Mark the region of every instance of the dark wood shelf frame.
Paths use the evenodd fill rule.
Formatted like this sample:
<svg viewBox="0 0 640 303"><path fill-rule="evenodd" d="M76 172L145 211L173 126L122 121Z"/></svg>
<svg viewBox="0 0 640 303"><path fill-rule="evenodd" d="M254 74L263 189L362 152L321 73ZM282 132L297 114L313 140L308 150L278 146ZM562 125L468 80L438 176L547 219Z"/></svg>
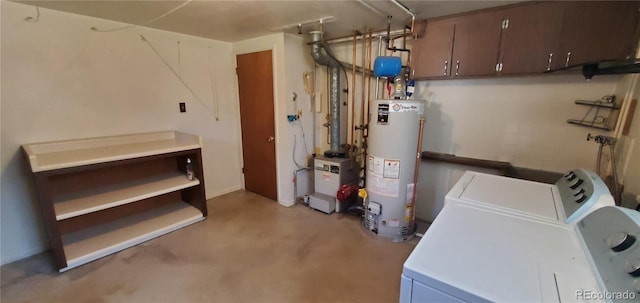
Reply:
<svg viewBox="0 0 640 303"><path fill-rule="evenodd" d="M206 218L207 212L201 149L192 149L114 161L34 172L33 174L37 191L37 196L40 204L56 267L62 271L70 268L63 243L63 236L76 232L106 224L115 220L143 213L166 205L178 203L186 203L197 209L202 215L202 219ZM191 159L195 177L199 181L196 185L167 193L163 192L156 194L150 193L148 198L75 216L61 220L57 220L54 205L56 198L60 196L90 191L92 188L109 186L120 183L124 183L146 178L174 173L182 174L186 177L186 162L187 158Z"/></svg>

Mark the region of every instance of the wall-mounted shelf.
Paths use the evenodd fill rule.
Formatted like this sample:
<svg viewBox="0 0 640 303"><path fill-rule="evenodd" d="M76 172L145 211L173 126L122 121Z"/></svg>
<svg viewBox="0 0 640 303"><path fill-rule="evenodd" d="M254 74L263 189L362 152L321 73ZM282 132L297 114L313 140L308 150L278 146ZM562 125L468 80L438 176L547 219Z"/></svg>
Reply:
<svg viewBox="0 0 640 303"><path fill-rule="evenodd" d="M23 149L33 172L38 196L56 266L62 272L194 223L203 220L207 215L201 155L201 137L173 131L53 142L25 144ZM195 177L190 181L186 175L187 158L191 160Z"/></svg>
<svg viewBox="0 0 640 303"><path fill-rule="evenodd" d="M615 101L615 96L605 96L600 100L596 101L576 100L574 104L589 106L589 109L582 119L568 119L566 123L587 127L610 131L614 128L610 125L615 125L618 117L620 106Z"/></svg>
<svg viewBox="0 0 640 303"><path fill-rule="evenodd" d="M614 109L620 109L620 107L615 103L611 103L599 101L598 101L577 100L576 99L575 104L592 106L596 107Z"/></svg>
<svg viewBox="0 0 640 303"><path fill-rule="evenodd" d="M606 126L601 126L592 124L589 122L584 121L580 120L573 119L569 119L568 118L567 123L576 125L594 128L609 131L613 130L612 129Z"/></svg>

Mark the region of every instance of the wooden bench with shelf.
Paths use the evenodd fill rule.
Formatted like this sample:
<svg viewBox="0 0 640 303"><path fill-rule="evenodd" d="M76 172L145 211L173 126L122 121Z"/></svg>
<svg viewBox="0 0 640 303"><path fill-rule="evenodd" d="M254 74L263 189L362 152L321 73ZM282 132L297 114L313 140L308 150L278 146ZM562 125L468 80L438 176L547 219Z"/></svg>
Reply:
<svg viewBox="0 0 640 303"><path fill-rule="evenodd" d="M22 146L33 172L38 196L56 265L61 272L78 266L202 220L207 216L201 154L201 137L173 131L76 140L28 144ZM186 159L191 159L195 177L192 181L186 178Z"/></svg>

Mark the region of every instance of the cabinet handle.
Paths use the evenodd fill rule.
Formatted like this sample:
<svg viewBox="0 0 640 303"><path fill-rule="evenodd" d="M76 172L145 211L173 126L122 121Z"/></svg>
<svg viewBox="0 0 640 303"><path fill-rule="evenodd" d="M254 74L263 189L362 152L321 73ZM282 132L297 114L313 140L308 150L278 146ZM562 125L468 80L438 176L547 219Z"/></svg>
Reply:
<svg viewBox="0 0 640 303"><path fill-rule="evenodd" d="M548 57L548 63L546 71L547 69L547 71L551 70L552 59L553 57L553 53L550 53Z"/></svg>
<svg viewBox="0 0 640 303"><path fill-rule="evenodd" d="M568 67L569 65L571 54L571 52L568 52L567 55L565 65L565 67Z"/></svg>
<svg viewBox="0 0 640 303"><path fill-rule="evenodd" d="M444 63L444 70L443 75L446 76L447 76L448 64L448 60L445 60Z"/></svg>
<svg viewBox="0 0 640 303"><path fill-rule="evenodd" d="M458 76L459 74L460 60L457 60L456 63L456 70L455 75Z"/></svg>

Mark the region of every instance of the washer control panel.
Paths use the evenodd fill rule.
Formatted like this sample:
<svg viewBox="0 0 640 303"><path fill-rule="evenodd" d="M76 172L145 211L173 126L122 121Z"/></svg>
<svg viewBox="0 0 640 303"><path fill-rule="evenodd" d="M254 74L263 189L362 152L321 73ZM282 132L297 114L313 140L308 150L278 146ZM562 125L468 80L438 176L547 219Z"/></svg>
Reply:
<svg viewBox="0 0 640 303"><path fill-rule="evenodd" d="M555 183L559 193L568 223L577 222L593 210L603 206L611 206L615 205L614 201L607 187L600 177L593 172L583 169L576 169L567 173Z"/></svg>
<svg viewBox="0 0 640 303"><path fill-rule="evenodd" d="M587 216L578 223L578 228L599 275L600 283L604 286L603 295L611 301L617 301L616 298L624 296L625 301L640 302L640 245L636 240L640 235L640 212L620 207L611 206L599 208Z"/></svg>

